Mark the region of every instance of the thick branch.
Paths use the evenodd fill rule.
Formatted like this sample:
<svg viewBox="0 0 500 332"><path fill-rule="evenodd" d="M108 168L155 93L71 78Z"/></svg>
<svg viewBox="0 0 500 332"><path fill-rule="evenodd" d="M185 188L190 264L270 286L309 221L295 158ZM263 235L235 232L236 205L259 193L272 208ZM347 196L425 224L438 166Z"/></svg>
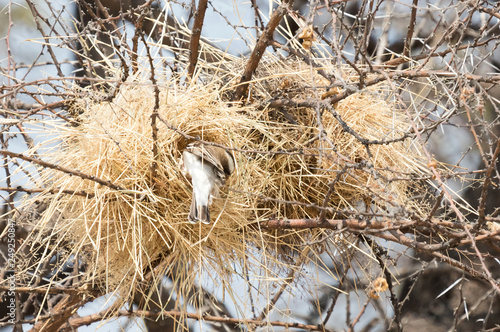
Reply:
<svg viewBox="0 0 500 332"><path fill-rule="evenodd" d="M273 41L273 35L276 28L285 14L287 13L290 0L286 0L275 10L262 34L258 40L247 63L239 84L236 90L235 100L238 100L247 94L248 84L262 57L266 49Z"/></svg>
<svg viewBox="0 0 500 332"><path fill-rule="evenodd" d="M426 228L436 226L448 227L452 229L470 229L472 225L451 222L439 220L425 221L376 219L372 220L350 219L326 219L321 222L317 219L272 219L262 222L261 226L266 229L310 229L319 228L337 230L348 230L354 232L363 232L422 251L436 251L449 249L450 245L449 241L438 243L426 243L417 241L403 234L399 229L407 229L411 227L421 227ZM460 246L469 243L466 230L462 232L448 232L447 235L459 241ZM498 231L494 231L477 236L475 240L497 239Z"/></svg>
<svg viewBox="0 0 500 332"><path fill-rule="evenodd" d="M199 48L199 44L206 10L208 1L206 0L199 0L198 7L195 14L189 48L190 52L189 58L188 75L191 79L195 70L198 59Z"/></svg>
<svg viewBox="0 0 500 332"><path fill-rule="evenodd" d="M146 317L152 319L156 319L163 316L177 317L185 317L192 319L212 322L216 322L237 325L264 326L276 326L288 328L293 328L312 331L323 331L327 332L332 331L323 328L322 326L297 323L291 323L276 321L266 321L251 319L243 319L224 317L208 316L174 310L170 311L156 312L140 310L132 311L120 310L116 315L117 317L122 316L129 317L127 316ZM69 319L67 326L74 328L79 328L77 327L88 325L94 322L100 321L109 315L108 309L98 313L83 317Z"/></svg>
<svg viewBox="0 0 500 332"><path fill-rule="evenodd" d="M367 221L355 219L347 219L325 220L323 222L319 223L317 219L271 219L264 222L263 227L270 229L299 229L322 228L338 230L345 228L354 229L359 229L359 230L368 228L375 229L382 229L387 227L388 225L387 221L378 221L380 220Z"/></svg>
<svg viewBox="0 0 500 332"><path fill-rule="evenodd" d="M418 3L418 0L413 0L413 3L411 13L410 22L406 39L403 52L403 57L409 57L410 55L411 43L413 35L416 22L416 15Z"/></svg>

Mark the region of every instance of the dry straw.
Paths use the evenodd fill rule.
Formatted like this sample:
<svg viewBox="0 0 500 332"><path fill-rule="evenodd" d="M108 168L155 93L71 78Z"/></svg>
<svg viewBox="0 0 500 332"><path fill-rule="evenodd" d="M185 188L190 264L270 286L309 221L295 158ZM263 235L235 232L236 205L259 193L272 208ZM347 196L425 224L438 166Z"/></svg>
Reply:
<svg viewBox="0 0 500 332"><path fill-rule="evenodd" d="M178 284L179 289L189 289L200 270L209 271L209 278L230 280L234 264L244 265L250 262L266 262L250 269L269 271L268 275L277 276L276 267L286 269L291 265L290 255L303 249L304 243L314 243L310 249L319 252L325 248L327 230L296 230L268 231L262 228L260 222L270 217L296 219L317 217L324 200L331 183L335 182L326 218L342 217L332 210L352 209L356 210L383 208L386 212L400 205L421 214L410 198L410 180L392 180L423 172L415 143L408 139L401 142L371 146L370 155L365 146L344 130L331 112L323 110L319 121L316 107L277 109L261 107L270 97L309 99L326 92L327 81L310 67L290 59L267 58L257 73L250 93L251 107L232 104L223 98L239 79L240 61L225 65L226 70L211 70L208 81L183 84L175 77L165 79L159 83L160 101L158 131L158 155L154 156L151 120L155 97L154 89L147 83L148 71L144 70L123 84L112 102L89 97L76 100L73 106L75 113L81 113L79 126L58 127L61 142L56 152L45 159L64 167L78 171L112 183L115 188L58 171L46 171L43 180L56 194L48 192L38 195L38 199L51 202L37 228L46 230L37 240L47 253L64 247L67 255L77 255L87 266L87 281L107 292L116 292L126 301L146 275L163 261L165 270ZM231 149L237 162L237 169L211 208L212 225L191 225L187 220L192 190L190 182L180 167L181 151L189 141L188 135L207 142L216 142ZM398 137L407 130L409 121L394 105L385 85L378 85L342 100L333 108L350 128L369 140L384 140ZM354 80L346 69L342 74L345 81ZM151 177L153 162L157 162L157 176ZM324 71L335 71L325 62ZM370 167L359 168L361 162Z"/></svg>

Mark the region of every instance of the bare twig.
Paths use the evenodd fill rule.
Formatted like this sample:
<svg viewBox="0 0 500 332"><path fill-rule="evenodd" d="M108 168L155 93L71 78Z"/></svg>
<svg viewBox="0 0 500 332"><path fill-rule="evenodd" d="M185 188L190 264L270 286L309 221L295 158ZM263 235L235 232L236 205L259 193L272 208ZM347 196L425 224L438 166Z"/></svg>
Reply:
<svg viewBox="0 0 500 332"><path fill-rule="evenodd" d="M481 194L479 200L478 216L478 220L474 227L474 232L481 228L484 224L486 219L486 215L485 211L486 207L486 200L489 186L492 180L492 172L496 167L497 163L500 153L500 139L497 139L496 146L491 159L489 162L489 165L485 165L487 168L484 181L482 188Z"/></svg>
<svg viewBox="0 0 500 332"><path fill-rule="evenodd" d="M280 286L279 290L276 293L270 300L256 319L258 321L263 321L268 315L282 295L287 287L293 279L296 272L296 268L294 266ZM307 254L303 252L303 256L301 256L296 264L297 267L302 265L306 255ZM306 253L307 252L308 249L306 249Z"/></svg>
<svg viewBox="0 0 500 332"><path fill-rule="evenodd" d="M13 158L17 158L43 166L49 168L57 170L68 174L77 176L85 180L93 181L110 188L116 190L121 191L125 189L115 184L108 180L104 180L92 175L89 175L77 170L72 170L62 166L46 162L42 160L38 159L18 153L13 152L6 150L0 150L0 154L12 157Z"/></svg>
<svg viewBox="0 0 500 332"><path fill-rule="evenodd" d="M411 11L411 15L408 30L406 39L403 52L403 57L409 57L412 43L412 41L414 30L416 23L416 15L418 7L418 0L413 0L412 8Z"/></svg>
<svg viewBox="0 0 500 332"><path fill-rule="evenodd" d="M370 302L370 298L367 298L362 308L359 313L356 317L352 322L349 327L348 332L353 332L354 330L354 326L358 323L365 311L367 307Z"/></svg>

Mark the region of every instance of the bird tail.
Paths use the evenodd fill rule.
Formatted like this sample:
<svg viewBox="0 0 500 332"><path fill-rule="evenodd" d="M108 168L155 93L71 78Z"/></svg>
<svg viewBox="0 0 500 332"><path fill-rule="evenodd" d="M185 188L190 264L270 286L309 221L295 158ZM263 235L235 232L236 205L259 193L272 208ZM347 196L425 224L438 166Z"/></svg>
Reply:
<svg viewBox="0 0 500 332"><path fill-rule="evenodd" d="M190 212L188 216L188 220L189 222L194 224L200 221L205 224L210 224L210 215L208 207L208 205L198 205L196 201L196 196L194 192L193 191L192 201L191 203Z"/></svg>

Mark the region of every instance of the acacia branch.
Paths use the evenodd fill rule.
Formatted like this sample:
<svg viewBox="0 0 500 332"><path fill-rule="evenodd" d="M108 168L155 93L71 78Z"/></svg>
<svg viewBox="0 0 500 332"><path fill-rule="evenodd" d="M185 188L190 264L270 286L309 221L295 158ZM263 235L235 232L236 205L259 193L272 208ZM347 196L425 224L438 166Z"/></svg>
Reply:
<svg viewBox="0 0 500 332"><path fill-rule="evenodd" d="M90 180L118 191L122 191L125 189L115 184L108 180L103 180L96 176L86 174L80 171L76 170L72 170L62 166L46 162L45 161L21 154L2 149L0 153L1 154L14 158L18 158L41 166L53 169L71 175L77 176L85 180Z"/></svg>
<svg viewBox="0 0 500 332"><path fill-rule="evenodd" d="M472 244L478 256L480 255L474 241L493 239L499 242L498 234L500 234L500 230L494 231L474 237L471 236L469 230L474 226L466 224L435 220L431 222L421 221L373 220L369 221L354 219L325 220L319 224L318 219L271 219L261 223L262 228L267 229L309 229L320 228L331 229L341 231L349 231L360 234L368 234L391 242L398 243L421 252L425 252L445 261L449 264L459 268L476 278L484 280L490 283L499 290L500 282L496 281L488 271L481 273L473 268L451 258L441 252L452 249L452 243L457 246ZM433 225L439 225L454 228L460 228L465 230L456 234L448 233L447 235L454 237L452 240L438 243L432 243L420 242L407 236L399 229L413 230L425 225L430 227ZM425 228L418 228L421 233ZM483 268L486 268L483 262Z"/></svg>
<svg viewBox="0 0 500 332"><path fill-rule="evenodd" d="M374 229L382 229L388 227L388 222L386 221L376 220L368 221L356 219L333 219L325 220L320 223L317 219L271 219L262 223L262 227L269 229L304 229L321 228L339 230L346 228L362 230L367 228Z"/></svg>
<svg viewBox="0 0 500 332"><path fill-rule="evenodd" d="M416 22L416 15L418 3L418 0L413 0L413 3L411 13L410 22L406 39L403 52L403 57L409 57L410 54L411 44L412 39Z"/></svg>
<svg viewBox="0 0 500 332"><path fill-rule="evenodd" d="M479 205L478 212L479 216L478 221L475 226L475 230L480 229L483 225L486 219L485 211L486 207L486 197L488 192L488 188L491 182L492 173L495 168L497 164L497 160L500 154L500 138L497 141L496 147L486 172L484 183L483 183L481 195L479 201Z"/></svg>
<svg viewBox="0 0 500 332"><path fill-rule="evenodd" d="M184 317L201 321L214 322L237 325L264 326L273 326L289 328L293 328L311 331L318 331L331 332L331 330L325 329L322 326L306 324L295 322L290 323L278 321L267 321L252 319L244 319L225 317L210 316L174 310L170 311L157 312L141 310L130 311L120 310L115 315L115 317L128 317L132 316L137 317L155 319L166 316L176 318ZM100 321L109 316L111 310L103 310L103 311L83 317L73 318L69 319L67 324L63 327L70 327L74 329L83 326L89 325L94 322Z"/></svg>
<svg viewBox="0 0 500 332"><path fill-rule="evenodd" d="M48 192L54 194L58 193L62 193L70 195L85 196L83 197L91 198L95 196L94 194L85 192L84 190L80 190L76 191L56 188L52 189L42 188L25 188L21 186L17 186L19 187L0 187L0 191L12 192L16 192L37 193Z"/></svg>
<svg viewBox="0 0 500 332"><path fill-rule="evenodd" d="M151 116L151 120L152 138L153 142L152 149L153 159L151 167L150 178L153 183L155 178L157 174L157 170L159 162L158 157L158 129L157 124L158 112L160 105L160 93L159 89L155 75L155 71L153 59L148 45L145 39L144 34L141 34L141 38L143 43L144 43L151 71L150 78L153 86L155 99L153 110Z"/></svg>
<svg viewBox="0 0 500 332"><path fill-rule="evenodd" d="M500 75L488 75L484 76L480 75L470 74L459 75L456 73L438 70L404 70L402 71L396 70L378 75L366 80L364 86L367 87L372 86L381 82L391 80L408 79L432 77L438 77L454 79L463 78L483 83L498 84L500 83ZM308 99L291 99L287 98L277 99L273 99L267 102L266 106L275 108L288 107L315 107L322 104L325 105L338 103L338 102L355 93L359 92L354 86L350 86L349 89L346 89L342 92L331 97L321 100L312 98ZM367 140L365 144L381 144L376 140Z"/></svg>
<svg viewBox="0 0 500 332"><path fill-rule="evenodd" d="M71 288L61 287L56 287L48 285L50 286L38 287L17 287L13 289L9 286L0 286L0 291L12 291L18 293L25 293L48 294L66 294L71 295L86 294L90 294L95 297L98 297L102 295L101 291L90 289L84 289L75 287Z"/></svg>
<svg viewBox="0 0 500 332"><path fill-rule="evenodd" d="M190 52L189 57L188 73L188 77L192 78L195 70L198 59L199 48L201 33L208 1L206 0L199 0L198 7L195 14L194 19L191 37L189 47Z"/></svg>
<svg viewBox="0 0 500 332"><path fill-rule="evenodd" d="M236 89L235 100L239 100L247 94L248 87L248 83L251 79L253 74L257 67L267 47L272 43L274 31L286 13L288 12L290 0L285 0L273 13L267 25L254 48L249 59L246 64L244 71L238 86Z"/></svg>
<svg viewBox="0 0 500 332"><path fill-rule="evenodd" d="M410 238L402 233L400 229L406 230L419 227L421 232L425 229L431 230L435 226L447 227L451 230L445 234L448 236L459 240L458 244L462 245L471 243L466 231L455 231L458 229L468 230L474 227L470 224L438 220L427 221L425 220L390 220L386 218L382 219L365 220L352 218L348 219L326 219L319 223L319 218L313 219L271 219L261 222L261 226L266 229L312 229L316 228L329 229L341 231L346 230L354 232L364 232L394 242L423 251L447 250L450 246L449 242L435 243L423 243ZM475 240L499 239L500 230L485 232L480 235L476 236Z"/></svg>

